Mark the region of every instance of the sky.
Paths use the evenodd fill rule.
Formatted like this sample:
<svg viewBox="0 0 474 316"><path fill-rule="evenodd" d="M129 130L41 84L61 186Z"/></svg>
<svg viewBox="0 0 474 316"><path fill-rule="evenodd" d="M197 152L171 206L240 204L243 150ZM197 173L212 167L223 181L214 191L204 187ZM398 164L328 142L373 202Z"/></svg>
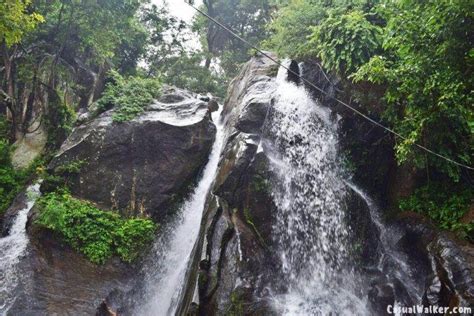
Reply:
<svg viewBox="0 0 474 316"><path fill-rule="evenodd" d="M187 22L191 22L193 16L195 12L196 11L192 8L187 4L186 4L184 0L152 0L153 3L158 4L163 4L164 2L168 3L169 9L171 14L177 17L186 21ZM195 6L199 6L202 2L201 0L194 0Z"/></svg>

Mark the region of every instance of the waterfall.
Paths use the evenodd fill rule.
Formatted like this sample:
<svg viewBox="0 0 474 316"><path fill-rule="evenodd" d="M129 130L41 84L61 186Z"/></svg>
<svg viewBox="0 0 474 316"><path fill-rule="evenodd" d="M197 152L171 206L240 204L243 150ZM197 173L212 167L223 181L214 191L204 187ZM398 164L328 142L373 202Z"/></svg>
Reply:
<svg viewBox="0 0 474 316"><path fill-rule="evenodd" d="M145 296L143 305L136 308L135 315L175 315L177 308L178 302L184 287L185 276L192 251L198 237L201 220L207 196L216 174L220 155L224 140L223 124L219 120L222 107L218 111L214 112L212 116L217 128L216 138L210 153L209 159L203 171L201 179L188 199L184 203L173 221L164 227L159 239L155 242L152 251L152 255L144 266L146 270L146 278L144 288Z"/></svg>
<svg viewBox="0 0 474 316"><path fill-rule="evenodd" d="M347 186L351 188L354 192L364 200L370 211L371 220L379 232L380 240L379 260L376 268L384 274L387 279L391 281L392 287L395 280L403 285L403 289L407 292L408 298L412 300L403 302L405 306L413 302L422 302L422 297L423 289L422 284L417 284L417 271L408 264L409 260L406 254L397 250L395 246L399 240L404 234L390 227L383 224L378 208L373 200L361 189L351 182L346 181Z"/></svg>
<svg viewBox="0 0 474 316"><path fill-rule="evenodd" d="M0 314L5 315L15 300L17 287L21 277L20 272L17 267L28 245L28 237L26 233L26 224L29 211L33 206L39 194L39 190L40 184L38 183L28 187L26 191L27 201L26 205L23 209L19 210L10 229L9 235L0 239Z"/></svg>
<svg viewBox="0 0 474 316"><path fill-rule="evenodd" d="M266 139L264 148L270 162L270 168L274 174L272 194L276 207L276 222L273 228L274 239L281 262L282 277L275 286L286 289L280 294L275 294L273 299L278 313L292 315L327 315L331 313L353 315L366 315L370 313L367 309L368 304L360 291L360 281L353 270L350 253L349 228L345 216L345 200L348 194L347 186L344 181L345 173L338 158L338 149L337 122L332 119L330 111L313 100L305 88L287 80L285 69L280 69L277 79L277 90L275 103L266 126Z"/></svg>

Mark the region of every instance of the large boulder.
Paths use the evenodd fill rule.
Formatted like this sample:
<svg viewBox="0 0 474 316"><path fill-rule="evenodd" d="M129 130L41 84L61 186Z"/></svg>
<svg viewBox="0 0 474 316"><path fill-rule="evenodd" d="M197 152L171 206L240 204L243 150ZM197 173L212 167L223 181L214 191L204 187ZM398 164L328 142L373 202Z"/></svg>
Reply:
<svg viewBox="0 0 474 316"><path fill-rule="evenodd" d="M406 212L399 215L394 223L403 234L397 244L400 250L406 253L411 260L407 261L423 276L422 292L422 301L425 306L461 306L474 308L474 252L472 246L468 242L459 240L454 236L436 229L430 221L419 214Z"/></svg>
<svg viewBox="0 0 474 316"><path fill-rule="evenodd" d="M165 87L161 98L146 108L143 114L129 122L119 123L112 121L113 109L93 118L87 118L81 125L77 126L49 165L50 171L64 180L74 196L91 201L102 208L117 211L126 216L151 216L158 221L173 210L173 204L178 202L185 195L206 162L215 137L216 129L209 114L208 102L199 96L180 89ZM28 216L27 233L30 241L18 265L21 277L15 290L15 302L8 314L13 315L90 315L107 312L107 308L96 309L113 289L120 289L126 292L133 289L142 262L138 261L132 264L125 264L117 258L112 258L102 265L95 264L63 242L61 236L34 224L39 210L34 206ZM10 224L25 204L25 194L21 194L9 210L1 234L8 235ZM46 179L41 188L47 192L55 182Z"/></svg>
<svg viewBox="0 0 474 316"><path fill-rule="evenodd" d="M30 242L19 264L18 268L21 274L18 286L15 290L15 302L8 312L9 315L94 315L96 308L113 288L130 289L136 273L137 266L123 263L117 258L112 258L102 265L93 264L84 256L63 243L59 237L51 232L32 224L29 218L28 232ZM33 209L31 214L36 213Z"/></svg>
<svg viewBox="0 0 474 316"><path fill-rule="evenodd" d="M207 102L202 101L198 96L182 90L167 87L159 100L148 106L143 114L130 121L119 123L112 121L113 109L75 128L49 166L53 171L68 170L68 166L74 165L81 169L75 172L67 172L66 181L75 196L95 202L102 208L118 210L124 216L148 214L159 220L169 212L171 204L179 199L193 181L206 161L215 137L216 129L210 118Z"/></svg>

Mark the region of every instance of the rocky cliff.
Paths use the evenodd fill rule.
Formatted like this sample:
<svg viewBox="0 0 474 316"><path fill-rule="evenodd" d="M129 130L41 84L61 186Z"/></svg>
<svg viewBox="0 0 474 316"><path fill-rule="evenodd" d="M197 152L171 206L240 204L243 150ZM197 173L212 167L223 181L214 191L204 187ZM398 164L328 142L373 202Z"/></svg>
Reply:
<svg viewBox="0 0 474 316"><path fill-rule="evenodd" d="M275 251L273 234L275 205L270 188L271 171L268 167L268 159L262 150L263 126L274 101L276 65L264 56L254 58L244 66L240 74L231 84L224 109L228 134L210 201L206 209L196 258L199 263L194 267L197 273L197 288L199 300L191 304L195 281L191 272L181 312L202 315L268 315L277 313L271 299L272 294L267 286L272 278L278 278L281 263ZM405 190L410 173L406 167L398 168L394 163L391 142L383 132L375 130L346 110L336 106L329 97L314 93L313 97L320 99L321 103L332 110L334 116L339 115L340 149L353 149L359 146L368 146L369 154L375 159L361 161L354 171L354 180L376 197L374 202L368 200L357 190L350 189L345 206L353 245L357 245L355 260L360 263L357 271L369 283L361 295L367 299L372 310L382 314L386 313L386 306L397 301L408 304L421 303L427 305L454 306L472 306L474 285L473 281L474 269L470 247L462 244L446 234L438 232L427 220L416 216L409 216L383 223L384 213L394 197L388 195L398 195ZM333 96L343 92L336 78L329 78L318 66L306 64L303 68L303 75L325 88ZM413 289L395 276L399 257L407 261L404 267L414 283L421 302L407 294ZM393 238L388 242L383 234L393 234ZM288 80L301 84L298 79L289 76ZM360 150L354 155L362 159Z"/></svg>
<svg viewBox="0 0 474 316"><path fill-rule="evenodd" d="M117 123L112 120L113 109L90 119L75 128L49 166L51 173L60 176L76 197L90 201L105 209L119 212L124 216L150 216L157 221L163 221L165 217L173 212L173 205L181 200L207 160L216 132L208 107L209 98L171 87L166 87L161 98L148 107L142 115L129 122ZM23 275L15 291L15 302L9 312L12 315L41 315L94 314L97 307L112 289L119 288L125 291L131 287L141 263L125 264L115 257L102 265L95 265L64 243L59 236L34 224L37 212L34 207L30 212L27 228L30 242L19 265L19 271L23 271ZM18 211L24 207L26 196L22 194L7 212L4 230L6 235ZM43 189L49 190L52 183L45 183Z"/></svg>

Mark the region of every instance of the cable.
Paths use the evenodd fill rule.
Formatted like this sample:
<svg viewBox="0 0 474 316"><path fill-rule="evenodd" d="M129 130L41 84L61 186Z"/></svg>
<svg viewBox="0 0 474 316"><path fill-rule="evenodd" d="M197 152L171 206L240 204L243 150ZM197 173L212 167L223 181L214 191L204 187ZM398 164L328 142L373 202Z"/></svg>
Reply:
<svg viewBox="0 0 474 316"><path fill-rule="evenodd" d="M332 99L375 125L404 140L407 140L407 138L390 128L385 126L379 122L371 118L365 114L348 104L330 95L325 91L303 77L299 74L295 72L259 48L249 42L237 34L228 27L221 23L186 0L184 1L195 10L219 26L244 43L251 48L255 50L289 72L293 74L312 87L331 99ZM412 143L417 147L431 154L443 159L456 165L470 170L474 170L474 167L469 166L465 164L458 162L436 152L424 146L417 143Z"/></svg>

